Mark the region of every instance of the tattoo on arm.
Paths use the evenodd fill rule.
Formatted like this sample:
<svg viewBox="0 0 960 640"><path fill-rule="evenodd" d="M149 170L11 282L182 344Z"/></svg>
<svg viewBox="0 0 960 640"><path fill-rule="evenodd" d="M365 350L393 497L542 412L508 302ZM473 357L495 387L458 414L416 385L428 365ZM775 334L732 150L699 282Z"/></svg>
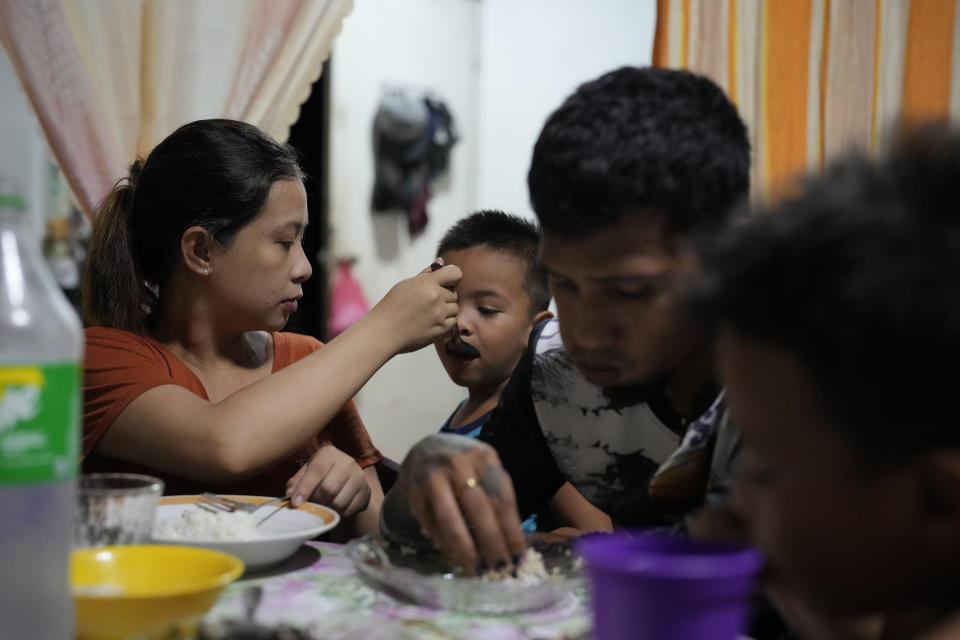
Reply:
<svg viewBox="0 0 960 640"><path fill-rule="evenodd" d="M403 464L403 469L409 473L411 488L421 488L434 470L447 465L453 457L478 446L485 446L470 438L447 434L435 434L417 444L410 452Z"/></svg>
<svg viewBox="0 0 960 640"><path fill-rule="evenodd" d="M492 498L500 498L502 493L504 470L499 466L488 464L485 469L480 479L481 485L487 495Z"/></svg>

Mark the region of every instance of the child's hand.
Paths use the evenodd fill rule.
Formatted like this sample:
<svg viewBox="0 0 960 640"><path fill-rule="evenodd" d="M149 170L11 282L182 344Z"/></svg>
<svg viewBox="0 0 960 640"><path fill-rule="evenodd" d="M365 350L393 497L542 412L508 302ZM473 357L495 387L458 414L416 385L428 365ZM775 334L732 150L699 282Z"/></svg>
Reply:
<svg viewBox="0 0 960 640"><path fill-rule="evenodd" d="M344 518L352 516L366 508L371 496L371 490L361 469L354 459L331 444L325 444L311 458L287 483L287 492L293 506L299 506L309 499L333 508Z"/></svg>
<svg viewBox="0 0 960 640"><path fill-rule="evenodd" d="M385 327L389 327L389 333L397 342L397 353L414 351L429 344L455 326L458 309L457 295L453 289L462 277L460 269L452 264L435 270L428 268L416 276L401 281L395 285L371 311L371 315L380 316Z"/></svg>

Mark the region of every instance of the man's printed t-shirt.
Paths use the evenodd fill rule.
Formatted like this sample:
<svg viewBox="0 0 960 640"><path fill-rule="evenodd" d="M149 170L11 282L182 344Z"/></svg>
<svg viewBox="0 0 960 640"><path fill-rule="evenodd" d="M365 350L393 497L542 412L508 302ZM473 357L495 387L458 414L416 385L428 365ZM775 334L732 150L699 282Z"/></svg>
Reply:
<svg viewBox="0 0 960 640"><path fill-rule="evenodd" d="M686 426L672 409L661 389L632 388L605 389L587 382L566 355L555 318L537 325L531 335L527 352L521 360L496 409L481 431L480 439L494 446L512 479L523 518L541 508L567 480L591 502L622 526L655 526L669 523L687 510L702 503L711 477L711 460L718 431L725 420L724 394L713 393L702 403L703 411ZM724 474L714 459L713 475ZM735 447L724 450L728 455Z"/></svg>

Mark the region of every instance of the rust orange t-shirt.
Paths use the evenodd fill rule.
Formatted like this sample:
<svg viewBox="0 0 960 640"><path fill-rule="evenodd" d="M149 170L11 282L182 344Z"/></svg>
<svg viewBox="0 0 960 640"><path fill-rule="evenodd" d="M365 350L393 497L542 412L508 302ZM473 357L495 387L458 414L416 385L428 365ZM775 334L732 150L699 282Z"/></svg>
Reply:
<svg viewBox="0 0 960 640"><path fill-rule="evenodd" d="M99 455L94 449L118 415L139 395L157 386L174 384L185 388L203 399L208 399L204 386L189 367L156 340L117 329L92 327L85 330L86 344L83 381L84 388L82 460L83 472L127 472L146 473L164 479L166 494L196 493L213 489L222 493L261 495L281 495L286 487L286 482L321 445L329 442L355 459L362 468L382 460L382 455L374 446L352 400L343 407L320 433L312 437L288 457L272 465L257 475L240 482L214 487L147 467ZM277 332L272 334L274 345L273 373L310 354L323 346L319 340L298 334Z"/></svg>

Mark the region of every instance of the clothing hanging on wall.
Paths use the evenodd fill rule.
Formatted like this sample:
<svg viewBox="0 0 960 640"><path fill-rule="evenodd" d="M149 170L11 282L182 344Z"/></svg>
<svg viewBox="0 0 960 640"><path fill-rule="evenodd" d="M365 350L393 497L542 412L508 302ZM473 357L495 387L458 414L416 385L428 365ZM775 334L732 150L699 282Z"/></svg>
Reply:
<svg viewBox="0 0 960 640"><path fill-rule="evenodd" d="M424 229L428 221L427 204L431 196L430 183L448 169L450 150L458 139L452 115L442 100L403 89L392 89L384 92L377 110L373 126L375 165L375 181L372 198L372 207L375 212L403 211L407 214L409 233L415 235Z"/></svg>

